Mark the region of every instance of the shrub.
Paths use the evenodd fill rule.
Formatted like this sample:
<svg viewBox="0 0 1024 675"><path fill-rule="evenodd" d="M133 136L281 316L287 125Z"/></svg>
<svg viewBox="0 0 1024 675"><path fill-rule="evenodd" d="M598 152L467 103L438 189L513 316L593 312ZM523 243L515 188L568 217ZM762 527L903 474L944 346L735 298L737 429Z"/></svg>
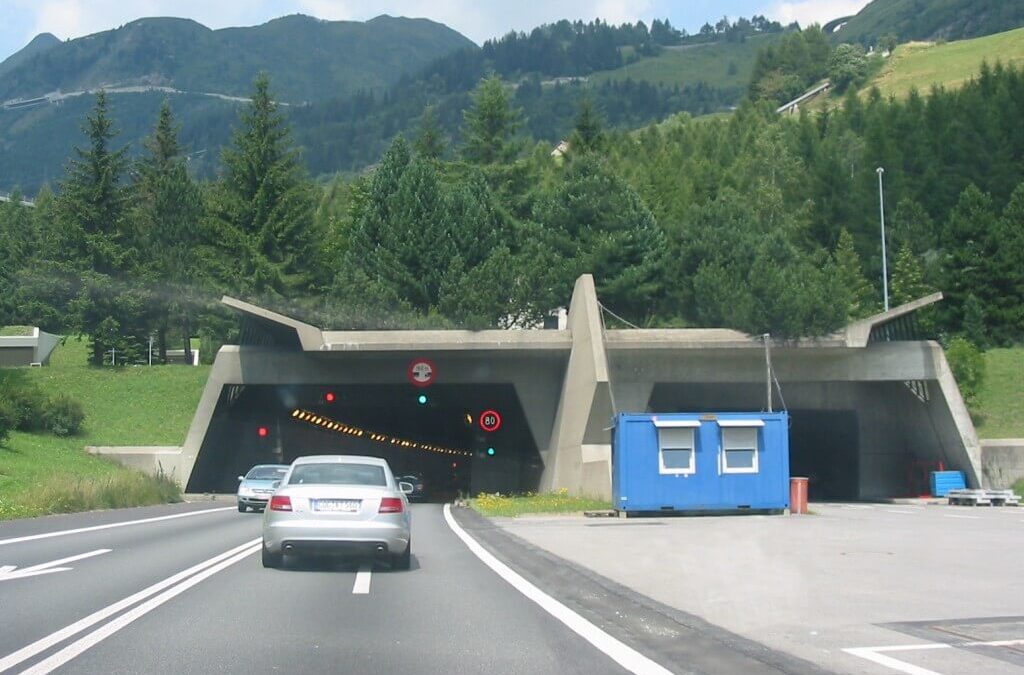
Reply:
<svg viewBox="0 0 1024 675"><path fill-rule="evenodd" d="M17 429L28 432L43 431L45 427L43 419L49 400L42 390L35 386L23 382L17 383L8 383L6 395L9 400L16 409L18 418Z"/></svg>
<svg viewBox="0 0 1024 675"><path fill-rule="evenodd" d="M954 376L966 403L970 408L975 405L986 375L986 366L983 352L971 342L962 337L955 337L950 341L946 351L946 356Z"/></svg>
<svg viewBox="0 0 1024 675"><path fill-rule="evenodd" d="M10 432L17 428L20 420L18 407L5 395L0 395L0 442L6 440Z"/></svg>
<svg viewBox="0 0 1024 675"><path fill-rule="evenodd" d="M85 414L80 403L76 400L64 395L60 395L48 401L42 417L43 427L58 436L68 436L80 433L85 418Z"/></svg>

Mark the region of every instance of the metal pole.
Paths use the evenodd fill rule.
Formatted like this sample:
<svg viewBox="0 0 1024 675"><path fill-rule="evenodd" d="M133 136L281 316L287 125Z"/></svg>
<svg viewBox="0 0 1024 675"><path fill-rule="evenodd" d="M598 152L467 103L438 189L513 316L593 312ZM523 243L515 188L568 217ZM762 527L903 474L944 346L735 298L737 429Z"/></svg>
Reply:
<svg viewBox="0 0 1024 675"><path fill-rule="evenodd" d="M883 285L884 311L889 311L889 297L888 292L887 269L886 239L885 232L884 207L883 187L882 178L885 169L879 166L876 170L878 175L879 183L880 216L881 230L882 271L883 275Z"/></svg>
<svg viewBox="0 0 1024 675"><path fill-rule="evenodd" d="M766 369L766 389L767 411L769 413L773 412L772 399L772 394L770 350L770 333L766 333L762 335L765 347Z"/></svg>
<svg viewBox="0 0 1024 675"><path fill-rule="evenodd" d="M152 364L152 353L153 341L153 337L151 334L149 337L148 361L148 364L151 368Z"/></svg>

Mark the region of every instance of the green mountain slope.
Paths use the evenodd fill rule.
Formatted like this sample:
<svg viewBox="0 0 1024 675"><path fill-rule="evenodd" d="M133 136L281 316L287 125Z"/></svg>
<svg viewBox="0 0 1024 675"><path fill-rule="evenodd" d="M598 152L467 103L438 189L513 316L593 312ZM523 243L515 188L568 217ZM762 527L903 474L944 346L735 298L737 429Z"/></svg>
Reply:
<svg viewBox="0 0 1024 675"><path fill-rule="evenodd" d="M833 34L839 41L872 44L882 35L894 34L900 42L915 40L958 40L992 34L1024 26L1024 0L874 0Z"/></svg>
<svg viewBox="0 0 1024 675"><path fill-rule="evenodd" d="M245 97L257 72L268 71L282 100L291 102L314 101L367 89L383 90L402 77L455 50L474 46L467 38L443 25L422 19L379 17L367 22L329 22L295 14L254 27L211 30L191 20L170 18L140 19L118 28L52 46L41 53L13 55L19 63L0 74L0 100L38 96L58 90L67 92L98 87L158 85L194 92L211 92Z"/></svg>
<svg viewBox="0 0 1024 675"><path fill-rule="evenodd" d="M931 43L912 43L900 45L880 72L867 84L866 91L876 85L883 95L906 96L913 87L923 93L935 85L951 88L958 87L979 74L983 61L993 66L998 61L1005 65L1024 66L1024 28L984 37L941 44Z"/></svg>
<svg viewBox="0 0 1024 675"><path fill-rule="evenodd" d="M57 45L61 44L60 40L50 33L43 33L38 35L25 47L9 57L0 63L0 76L14 69L34 56L42 53Z"/></svg>

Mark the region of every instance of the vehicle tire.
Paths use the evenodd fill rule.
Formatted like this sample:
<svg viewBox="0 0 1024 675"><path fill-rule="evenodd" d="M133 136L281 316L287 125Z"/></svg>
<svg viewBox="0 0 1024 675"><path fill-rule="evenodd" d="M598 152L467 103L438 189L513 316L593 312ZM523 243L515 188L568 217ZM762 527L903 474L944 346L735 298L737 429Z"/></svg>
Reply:
<svg viewBox="0 0 1024 675"><path fill-rule="evenodd" d="M240 502L238 504L238 511L244 514L247 510L247 506Z"/></svg>
<svg viewBox="0 0 1024 675"><path fill-rule="evenodd" d="M409 570L411 566L411 538L404 552L400 554L392 556L391 562L393 570Z"/></svg>
<svg viewBox="0 0 1024 675"><path fill-rule="evenodd" d="M273 553L269 551L265 545L262 548L262 564L264 568L271 568L276 569L282 567L283 561L283 553Z"/></svg>

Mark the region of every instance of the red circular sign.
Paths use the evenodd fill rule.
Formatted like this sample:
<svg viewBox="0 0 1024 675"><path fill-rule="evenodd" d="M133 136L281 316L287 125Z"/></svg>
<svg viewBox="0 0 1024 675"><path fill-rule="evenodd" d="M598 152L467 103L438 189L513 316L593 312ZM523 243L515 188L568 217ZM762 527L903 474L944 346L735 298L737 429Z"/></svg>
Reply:
<svg viewBox="0 0 1024 675"><path fill-rule="evenodd" d="M430 385L435 381L437 373L437 369L433 361L426 359L417 359L410 362L407 371L407 377L410 383L418 387L426 387Z"/></svg>
<svg viewBox="0 0 1024 675"><path fill-rule="evenodd" d="M486 410L479 416L479 425L485 432L493 432L499 429L502 423L501 415L496 410Z"/></svg>

